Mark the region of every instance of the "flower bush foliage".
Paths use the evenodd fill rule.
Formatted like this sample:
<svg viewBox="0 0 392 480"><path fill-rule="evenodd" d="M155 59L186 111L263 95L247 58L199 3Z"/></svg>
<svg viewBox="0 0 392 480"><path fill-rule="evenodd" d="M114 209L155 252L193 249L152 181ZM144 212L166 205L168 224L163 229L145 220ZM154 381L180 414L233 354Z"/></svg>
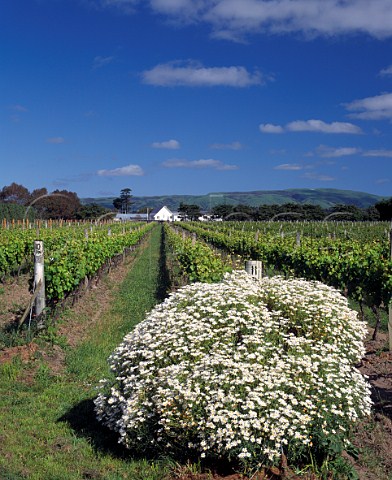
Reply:
<svg viewBox="0 0 392 480"><path fill-rule="evenodd" d="M367 328L348 307L346 299L337 291L320 283L279 277L265 278L259 281L240 271L226 274L222 283L212 284L197 283L182 288L159 305L129 334L110 357L110 364L116 378L102 381L102 391L95 401L98 419L119 434L119 441L131 449L144 451L151 447L154 451L239 461L246 466L277 463L284 452L289 458L327 456L331 438L345 443L349 426L360 417L369 414L371 405L369 385L353 365L364 355L363 340Z"/></svg>

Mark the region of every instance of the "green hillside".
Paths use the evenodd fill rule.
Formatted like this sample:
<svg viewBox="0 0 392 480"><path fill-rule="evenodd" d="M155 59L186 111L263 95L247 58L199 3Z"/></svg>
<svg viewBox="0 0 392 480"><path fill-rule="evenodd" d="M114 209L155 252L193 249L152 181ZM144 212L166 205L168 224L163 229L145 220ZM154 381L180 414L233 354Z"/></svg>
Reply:
<svg viewBox="0 0 392 480"><path fill-rule="evenodd" d="M142 208L148 207L154 209L159 208L165 205L172 210L177 210L181 202L188 204L195 204L200 206L202 210L208 210L213 207L220 204L228 204L232 205L243 204L253 206L292 203L318 205L325 209L338 204L354 205L361 208L366 208L373 205L384 198L376 195L367 193L347 190L329 189L289 189L285 190L269 190L242 192L216 192L204 195L170 195L143 197L132 197L132 210L137 211ZM113 201L114 197L103 197L101 198L86 198L82 199L82 203L96 203L108 208L113 208Z"/></svg>

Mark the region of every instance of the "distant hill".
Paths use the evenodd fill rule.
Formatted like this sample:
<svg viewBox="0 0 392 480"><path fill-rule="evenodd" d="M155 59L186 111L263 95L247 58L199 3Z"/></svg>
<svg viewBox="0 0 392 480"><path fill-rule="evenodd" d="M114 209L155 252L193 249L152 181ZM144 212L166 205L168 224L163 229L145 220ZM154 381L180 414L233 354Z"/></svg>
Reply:
<svg viewBox="0 0 392 480"><path fill-rule="evenodd" d="M165 205L171 210L176 211L181 202L188 204L195 204L200 206L202 210L208 210L216 205L223 204L233 205L242 204L253 206L292 203L318 205L325 209L332 207L338 204L354 205L361 208L366 208L373 205L384 198L376 195L367 193L347 190L329 189L289 189L285 190L267 190L244 192L216 192L204 195L168 195L144 197L132 196L132 211L137 211L142 208L148 207L154 209L159 208ZM83 204L90 203L95 203L108 208L113 208L113 203L114 197L103 197L99 198L87 198L81 199Z"/></svg>

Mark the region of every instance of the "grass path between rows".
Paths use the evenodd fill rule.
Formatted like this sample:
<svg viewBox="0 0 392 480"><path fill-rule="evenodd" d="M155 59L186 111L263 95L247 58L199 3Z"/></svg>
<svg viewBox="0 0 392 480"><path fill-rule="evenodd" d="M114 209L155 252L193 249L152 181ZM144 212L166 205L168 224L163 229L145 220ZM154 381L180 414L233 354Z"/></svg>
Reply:
<svg viewBox="0 0 392 480"><path fill-rule="evenodd" d="M99 298L95 299L94 323L81 343L75 348L63 346L65 353L65 367L60 374L54 376L48 365L46 355L41 358L37 352L33 367L24 365L17 357L10 365L3 365L0 374L0 479L5 480L77 480L84 479L117 480L121 479L142 480L162 480L168 468L164 463L131 458L130 454L119 447L116 438L96 421L93 409L93 400L97 394L96 386L100 380L108 375L107 358L124 337L163 296L162 286L161 227L152 230L150 238L137 254L124 281L119 285L108 284L110 307L101 311ZM82 316L75 321L92 321ZM30 376L25 373L30 368Z"/></svg>

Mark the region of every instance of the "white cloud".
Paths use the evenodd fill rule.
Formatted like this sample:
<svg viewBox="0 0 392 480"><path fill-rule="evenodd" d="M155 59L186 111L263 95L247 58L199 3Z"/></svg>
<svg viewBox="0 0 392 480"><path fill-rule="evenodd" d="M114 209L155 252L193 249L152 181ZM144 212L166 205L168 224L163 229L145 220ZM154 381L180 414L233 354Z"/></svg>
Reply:
<svg viewBox="0 0 392 480"><path fill-rule="evenodd" d="M327 158L337 158L341 157L354 155L360 153L361 149L354 147L338 147L340 148L329 147L324 145L320 145L316 150L316 152L320 157Z"/></svg>
<svg viewBox="0 0 392 480"><path fill-rule="evenodd" d="M378 38L386 38L392 36L392 2L388 0L150 0L146 1L138 0L82 0L100 8L111 8L127 14L134 13L140 4L140 10L148 3L152 12L169 18L171 22L178 24L204 23L211 26L213 36L236 41L248 33L284 34L301 33L308 37L323 36L331 36L362 33Z"/></svg>
<svg viewBox="0 0 392 480"><path fill-rule="evenodd" d="M205 22L210 25L215 36L228 39L235 39L247 33L287 34L300 32L308 36L328 36L359 33L364 33L374 37L381 38L392 36L392 3L388 0L252 0L149 0L150 7L154 13L167 16L176 23L185 24ZM138 4L147 3L136 0L89 0L96 5L115 8L126 13L132 13Z"/></svg>
<svg viewBox="0 0 392 480"><path fill-rule="evenodd" d="M220 150L226 150L224 149L231 150L239 150L243 148L243 145L238 141L233 142L228 144L215 143L210 145L210 148Z"/></svg>
<svg viewBox="0 0 392 480"><path fill-rule="evenodd" d="M114 56L109 56L105 57L101 56L96 56L93 61L93 69L98 69L106 66L113 62L115 58Z"/></svg>
<svg viewBox="0 0 392 480"><path fill-rule="evenodd" d="M379 73L380 76L392 76L392 65L391 65L386 68L381 70Z"/></svg>
<svg viewBox="0 0 392 480"><path fill-rule="evenodd" d="M363 153L363 156L368 157L375 157L392 158L392 150L389 150L381 149L379 150L370 150Z"/></svg>
<svg viewBox="0 0 392 480"><path fill-rule="evenodd" d="M327 123L321 120L311 119L312 120L303 121L299 120L291 122L286 125L286 130L294 132L316 132L334 134L346 133L347 134L357 134L361 133L361 129L359 127L347 122L337 122Z"/></svg>
<svg viewBox="0 0 392 480"><path fill-rule="evenodd" d="M98 170L97 175L102 176L110 177L111 176L143 176L144 174L143 170L139 165L129 164L129 165L122 167L106 170L108 169Z"/></svg>
<svg viewBox="0 0 392 480"><path fill-rule="evenodd" d="M218 86L224 86L241 88L256 85L261 85L265 83L265 79L260 72L250 73L245 68L240 66L220 67L205 67L196 62L168 62L170 63L160 64L153 68L142 73L142 79L144 83L151 85L168 87L173 86L205 87Z"/></svg>
<svg viewBox="0 0 392 480"><path fill-rule="evenodd" d="M46 142L52 144L61 144L65 142L65 139L62 137L50 137L52 138L47 138Z"/></svg>
<svg viewBox="0 0 392 480"><path fill-rule="evenodd" d="M294 171L303 170L301 169L305 168L298 164L282 164L275 167L273 168L276 170L281 170Z"/></svg>
<svg viewBox="0 0 392 480"><path fill-rule="evenodd" d="M253 31L261 31L275 33L283 33L300 32L314 36L325 35L334 35L358 32L365 33L378 37L390 36L392 32L392 6L390 0L351 0L347 1L335 0L243 0L239 2L235 0L223 0L210 10L209 17L217 26L224 24L232 30ZM217 3L211 1L210 4Z"/></svg>
<svg viewBox="0 0 392 480"><path fill-rule="evenodd" d="M283 133L284 131L297 132L314 132L334 134L338 134L342 133L349 134L359 134L363 132L358 126L345 122L337 122L327 123L321 120L312 119L305 121L299 120L291 122L284 126L269 124L263 124L259 125L259 128L262 133Z"/></svg>
<svg viewBox="0 0 392 480"><path fill-rule="evenodd" d="M171 159L164 162L163 166L167 168L212 168L220 171L237 170L239 167L235 165L226 164L219 160L211 159L203 159L190 161L185 159Z"/></svg>
<svg viewBox="0 0 392 480"><path fill-rule="evenodd" d="M173 150L181 148L180 147L180 143L176 140L171 139L171 140L160 142L153 142L151 146L153 147L151 148L162 149L169 149Z"/></svg>
<svg viewBox="0 0 392 480"><path fill-rule="evenodd" d="M381 95L359 99L345 105L346 109L351 112L355 112L348 115L353 118L369 120L392 119L392 93L383 93Z"/></svg>
<svg viewBox="0 0 392 480"><path fill-rule="evenodd" d="M284 132L284 128L282 126L270 124L268 123L266 124L261 124L260 123L259 128L262 133L270 133L277 134L282 133Z"/></svg>

